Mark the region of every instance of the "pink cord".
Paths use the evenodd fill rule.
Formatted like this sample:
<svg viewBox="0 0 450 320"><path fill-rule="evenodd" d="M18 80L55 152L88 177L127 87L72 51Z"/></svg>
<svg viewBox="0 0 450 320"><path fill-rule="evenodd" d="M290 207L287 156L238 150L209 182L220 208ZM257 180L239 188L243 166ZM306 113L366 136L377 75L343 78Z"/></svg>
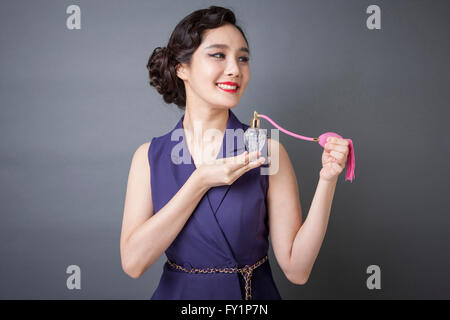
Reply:
<svg viewBox="0 0 450 320"><path fill-rule="evenodd" d="M352 182L355 177L354 171L355 169L355 159L353 143L351 139L346 139L349 143L349 153L347 159L346 180L350 180ZM315 139L313 138L302 136L289 131L283 128L277 124L269 117L265 115L258 113L258 117L264 118L281 131L289 135L299 139L310 141L315 141ZM328 137L336 137L341 138L343 137L334 132L326 132L319 136L318 143L324 148Z"/></svg>
<svg viewBox="0 0 450 320"><path fill-rule="evenodd" d="M310 141L314 141L314 138L307 137L299 135L282 128L282 127L278 125L271 119L268 116L264 115L258 113L258 117L259 117L263 118L267 120L273 125L281 131L296 138Z"/></svg>

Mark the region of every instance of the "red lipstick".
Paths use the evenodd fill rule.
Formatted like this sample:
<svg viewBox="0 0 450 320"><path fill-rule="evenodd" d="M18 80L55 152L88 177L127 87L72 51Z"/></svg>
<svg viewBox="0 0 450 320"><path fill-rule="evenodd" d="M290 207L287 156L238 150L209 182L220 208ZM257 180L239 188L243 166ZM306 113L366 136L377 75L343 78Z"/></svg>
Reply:
<svg viewBox="0 0 450 320"><path fill-rule="evenodd" d="M222 88L219 87L219 89L220 89L227 92L234 93L241 87L235 82L219 82L215 85L219 84L223 84L232 86L236 86L236 89L235 90Z"/></svg>

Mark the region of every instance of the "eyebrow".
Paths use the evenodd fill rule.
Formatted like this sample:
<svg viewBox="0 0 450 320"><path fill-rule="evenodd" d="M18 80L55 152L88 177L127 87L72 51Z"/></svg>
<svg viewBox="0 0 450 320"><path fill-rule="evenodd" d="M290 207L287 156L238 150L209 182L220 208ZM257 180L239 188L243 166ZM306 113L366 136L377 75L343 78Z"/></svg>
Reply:
<svg viewBox="0 0 450 320"><path fill-rule="evenodd" d="M213 44L209 46L204 49L216 48L225 49L229 49L229 46L225 44ZM240 51L247 52L249 54L250 54L249 49L246 47L242 47L238 50Z"/></svg>

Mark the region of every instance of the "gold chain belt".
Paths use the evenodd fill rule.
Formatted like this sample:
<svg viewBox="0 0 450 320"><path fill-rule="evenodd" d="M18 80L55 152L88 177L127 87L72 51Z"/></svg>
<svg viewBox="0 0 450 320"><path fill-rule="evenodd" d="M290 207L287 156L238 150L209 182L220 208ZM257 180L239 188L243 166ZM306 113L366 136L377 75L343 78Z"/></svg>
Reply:
<svg viewBox="0 0 450 320"><path fill-rule="evenodd" d="M246 265L241 268L230 267L220 268L208 268L204 269L196 268L192 268L189 270L184 267L177 264L173 262L168 259L167 261L170 266L178 270L183 271L187 273L217 273L215 272L224 273L240 273L244 277L245 283L245 300L252 300L251 289L251 278L253 270L263 264L268 258L267 254L266 256L252 265Z"/></svg>

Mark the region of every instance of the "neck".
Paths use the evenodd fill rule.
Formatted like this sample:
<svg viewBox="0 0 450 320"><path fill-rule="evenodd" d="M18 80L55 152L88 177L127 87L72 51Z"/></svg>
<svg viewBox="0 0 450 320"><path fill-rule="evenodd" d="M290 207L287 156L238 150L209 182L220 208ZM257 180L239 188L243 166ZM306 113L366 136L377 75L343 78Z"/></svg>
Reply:
<svg viewBox="0 0 450 320"><path fill-rule="evenodd" d="M192 134L194 133L203 135L210 129L214 129L219 130L223 137L223 135L226 129L229 115L229 108L221 109L214 109L210 108L203 110L186 107L186 110L184 116L183 123L182 123L184 130L189 132Z"/></svg>

